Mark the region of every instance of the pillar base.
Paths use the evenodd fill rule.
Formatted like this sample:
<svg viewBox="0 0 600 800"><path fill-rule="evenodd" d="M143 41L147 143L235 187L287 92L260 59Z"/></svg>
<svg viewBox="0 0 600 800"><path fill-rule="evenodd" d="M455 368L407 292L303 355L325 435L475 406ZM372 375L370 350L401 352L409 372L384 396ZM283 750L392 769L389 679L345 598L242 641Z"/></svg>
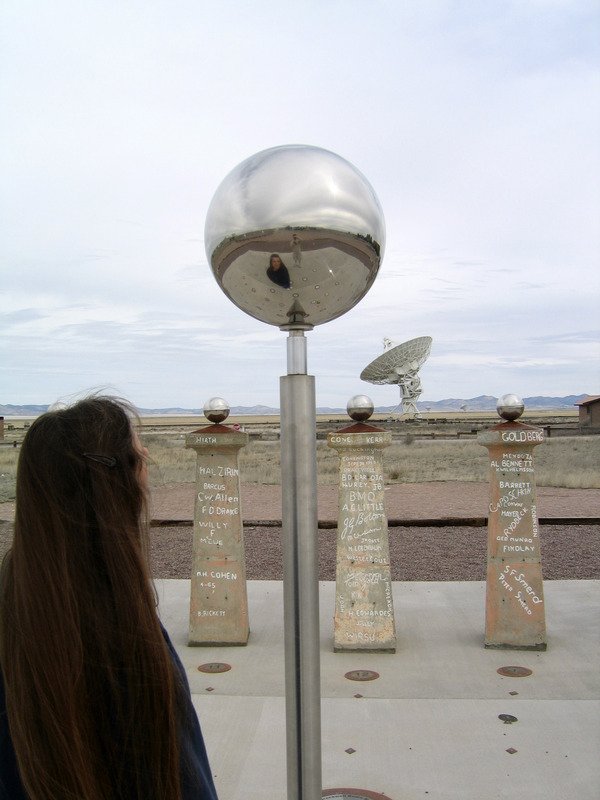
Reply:
<svg viewBox="0 0 600 800"><path fill-rule="evenodd" d="M538 651L547 651L547 642L541 642L543 643L529 645L503 644L485 643L484 646L486 649L505 650Z"/></svg>

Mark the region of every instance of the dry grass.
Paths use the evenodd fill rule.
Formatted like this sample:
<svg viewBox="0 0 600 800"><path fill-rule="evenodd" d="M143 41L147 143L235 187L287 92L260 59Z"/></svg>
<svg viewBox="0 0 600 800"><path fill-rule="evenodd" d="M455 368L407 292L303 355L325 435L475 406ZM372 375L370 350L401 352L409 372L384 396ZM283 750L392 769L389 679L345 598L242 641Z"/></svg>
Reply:
<svg viewBox="0 0 600 800"><path fill-rule="evenodd" d="M489 476L487 451L474 440L414 440L408 435L384 450L384 472L387 483L414 483L438 481L486 482ZM576 488L600 488L600 438L595 436L549 438L534 450L537 486ZM196 453L185 447L185 435L180 429L162 433L142 432L140 437L151 453L150 478L151 485L194 482ZM280 441L251 440L240 452L240 470L244 483L280 484ZM0 503L14 499L17 458L19 450L8 443L0 447ZM317 458L318 480L320 484L335 484L338 480L338 455L322 439L317 444Z"/></svg>
<svg viewBox="0 0 600 800"><path fill-rule="evenodd" d="M412 440L408 437L385 448L383 458L386 483L414 483L438 481L486 482L489 477L489 459L487 450L474 440ZM600 488L600 439L594 436L550 439L534 449L537 486L576 488ZM154 485L194 481L195 452L185 448L183 437L143 434L141 438L149 449L154 462L151 468L151 479ZM240 470L244 483L280 484L280 445L278 441L251 440L240 452ZM338 455L320 439L317 443L317 462L318 480L321 485L334 484L338 481Z"/></svg>
<svg viewBox="0 0 600 800"><path fill-rule="evenodd" d="M598 436L583 436L563 441L559 438L546 440L545 444L535 448L536 483L540 486L571 488L600 488L600 441Z"/></svg>
<svg viewBox="0 0 600 800"><path fill-rule="evenodd" d="M185 448L185 434L181 433L167 434L153 434L141 432L140 439L150 452L149 471L149 484L155 486L176 483L194 482L195 474L196 454L194 450Z"/></svg>

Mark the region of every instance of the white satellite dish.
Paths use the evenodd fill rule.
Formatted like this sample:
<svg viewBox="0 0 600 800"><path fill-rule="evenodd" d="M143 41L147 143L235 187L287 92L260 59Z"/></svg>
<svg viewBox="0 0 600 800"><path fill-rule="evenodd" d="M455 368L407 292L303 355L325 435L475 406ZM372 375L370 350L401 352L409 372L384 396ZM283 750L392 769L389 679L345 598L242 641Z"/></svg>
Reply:
<svg viewBox="0 0 600 800"><path fill-rule="evenodd" d="M402 413L410 415L415 418L421 417L416 404L422 392L422 387L418 372L430 355L433 339L426 336L417 338L398 344L387 338L384 339L384 352L370 363L362 372L360 376L361 380L375 384L398 384L400 391L401 402L392 412L402 409Z"/></svg>

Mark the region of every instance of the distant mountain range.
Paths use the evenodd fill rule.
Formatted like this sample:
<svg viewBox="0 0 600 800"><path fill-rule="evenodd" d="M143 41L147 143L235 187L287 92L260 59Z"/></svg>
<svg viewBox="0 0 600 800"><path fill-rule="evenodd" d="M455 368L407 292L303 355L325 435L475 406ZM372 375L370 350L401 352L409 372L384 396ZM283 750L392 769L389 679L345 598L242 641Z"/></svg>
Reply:
<svg viewBox="0 0 600 800"><path fill-rule="evenodd" d="M497 402L496 396L482 395L474 398L466 399L450 398L438 401L424 401L417 404L420 411L444 412L469 411L495 411ZM573 409L574 404L587 395L583 394L561 397L553 397L539 396L522 398L527 410L548 410ZM24 405L0 404L0 416L8 417L12 416L33 417L45 412L49 407L48 405ZM188 409L177 407L156 409L139 409L141 416L161 415L203 415L203 408ZM255 415L259 416L279 414L279 409L260 405L249 407L239 406L231 407L230 413L232 416L241 415ZM345 408L318 407L315 411L319 414L345 413ZM376 406L375 413L390 413L396 406Z"/></svg>

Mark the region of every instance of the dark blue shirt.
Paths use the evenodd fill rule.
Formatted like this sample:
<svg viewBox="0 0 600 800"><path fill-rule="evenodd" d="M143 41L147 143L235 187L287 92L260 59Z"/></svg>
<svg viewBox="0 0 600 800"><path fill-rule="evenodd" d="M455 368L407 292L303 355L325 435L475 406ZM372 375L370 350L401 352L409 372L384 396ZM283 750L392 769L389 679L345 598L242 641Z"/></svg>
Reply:
<svg viewBox="0 0 600 800"><path fill-rule="evenodd" d="M199 723L192 703L188 680L184 668L166 631L161 625L165 640L175 667L175 675L184 691L185 703L184 713L185 717L181 722L181 771L180 775L182 800L218 800ZM0 800L30 800L24 788L19 773L7 719L5 691L2 672L0 668Z"/></svg>

